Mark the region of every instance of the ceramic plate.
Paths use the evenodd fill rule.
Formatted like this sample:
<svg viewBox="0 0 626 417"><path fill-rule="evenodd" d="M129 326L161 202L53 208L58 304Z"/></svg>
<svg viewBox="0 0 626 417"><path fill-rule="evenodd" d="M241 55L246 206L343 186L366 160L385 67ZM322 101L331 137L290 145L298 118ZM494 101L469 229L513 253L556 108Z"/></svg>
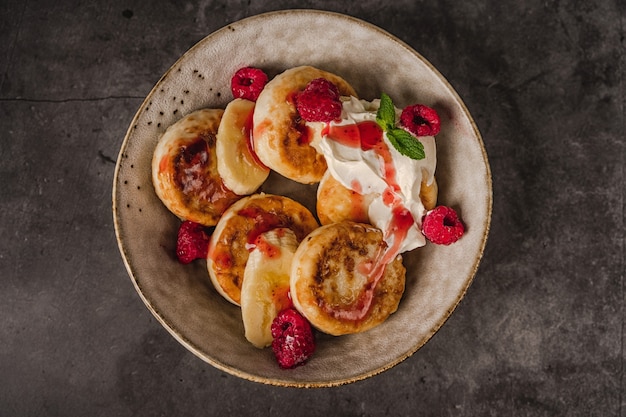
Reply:
<svg viewBox="0 0 626 417"><path fill-rule="evenodd" d="M455 91L439 72L417 52L390 34L366 22L340 14L308 10L290 10L259 15L233 23L209 35L184 54L156 84L133 119L119 153L113 187L113 211L115 228L121 254L131 279L148 309L176 339L197 356L221 370L252 381L285 386L312 387L340 385L373 376L401 362L422 347L443 324L463 297L477 270L489 229L492 201L490 169L481 137L468 111ZM435 108L441 116L442 131L437 135L439 203L457 208L466 226L466 233L461 240L450 246L427 245L404 256L407 273L406 291L398 311L380 326L362 334L337 337L319 335L315 354L306 365L290 370L279 369L270 349L259 350L246 341L239 308L226 301L211 286L204 260L183 266L174 256L178 220L163 205L155 194L151 181L151 159L157 140L167 127L188 113L201 108L224 108L232 98L229 87L232 74L244 65L263 68L270 77L297 65L310 65L339 74L352 85L362 98L370 100L385 92L391 96L398 107L419 102ZM286 195L315 210L315 186L301 186L273 173L261 191Z"/></svg>

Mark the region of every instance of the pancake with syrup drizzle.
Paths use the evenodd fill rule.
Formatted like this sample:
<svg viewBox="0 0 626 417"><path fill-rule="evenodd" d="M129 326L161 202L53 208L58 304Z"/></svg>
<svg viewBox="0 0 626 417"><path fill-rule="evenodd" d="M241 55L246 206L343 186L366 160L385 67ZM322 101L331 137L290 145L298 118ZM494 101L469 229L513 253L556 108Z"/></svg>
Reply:
<svg viewBox="0 0 626 417"><path fill-rule="evenodd" d="M228 206L241 198L225 186L217 170L216 151L216 136L223 113L222 109L202 109L187 115L169 127L160 138L154 152L152 162L152 181L157 195L170 211L183 220L188 220L208 226L214 226Z"/></svg>
<svg viewBox="0 0 626 417"><path fill-rule="evenodd" d="M318 227L317 221L310 211L299 203L287 197L269 194L256 194L243 198L227 209L216 226L210 241L207 263L208 272L212 282L218 292L233 304L240 305L241 291L245 268L249 256L249 252L255 245L256 240L262 233L278 228L287 228L292 230L299 242L312 231Z"/></svg>
<svg viewBox="0 0 626 417"><path fill-rule="evenodd" d="M330 171L326 171L319 184L317 192L316 211L321 224L323 225L340 222L346 220L362 223L370 223L368 215L368 208L371 201L375 198L375 194L371 194L363 195L345 187L331 175Z"/></svg>
<svg viewBox="0 0 626 417"><path fill-rule="evenodd" d="M267 83L257 100L253 118L254 123L253 134L254 150L263 164L282 175L297 182L307 184L319 182L327 168L324 157L312 145L321 138L322 123L305 123L298 114L295 103L295 97L313 79L324 78L336 85L341 96L357 96L354 90L342 77L310 66L301 66L289 69L278 75Z"/></svg>
<svg viewBox="0 0 626 417"><path fill-rule="evenodd" d="M321 331L335 336L363 332L380 324L396 311L405 289L405 271L400 254L385 265L380 262L387 248L382 232L373 226L352 222L344 221L323 226L315 230L301 242L293 257L290 281L291 297L295 307L309 320L312 325Z"/></svg>

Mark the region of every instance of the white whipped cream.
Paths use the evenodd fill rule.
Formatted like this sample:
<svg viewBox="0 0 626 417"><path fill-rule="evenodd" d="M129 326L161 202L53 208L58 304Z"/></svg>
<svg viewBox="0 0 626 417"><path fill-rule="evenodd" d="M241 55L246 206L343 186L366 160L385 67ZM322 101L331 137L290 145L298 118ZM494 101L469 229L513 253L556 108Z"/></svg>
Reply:
<svg viewBox="0 0 626 417"><path fill-rule="evenodd" d="M371 122L376 123L376 113L380 103L378 99L370 102L351 97L341 99L343 106L341 120L330 122L317 146L325 156L330 174L345 187L364 195L374 193L376 197L369 206L368 215L371 223L383 232L393 258L398 254L425 245L425 239L421 231L422 218L426 212L419 195L423 179L429 185L433 182L436 165L436 148L434 136L415 138L424 145L425 159L415 160L401 154L393 146L384 132L382 136L382 142L370 149L366 142L377 135L366 132L375 130ZM401 218L407 219L405 209L412 215L412 224L408 227L406 221L398 231L398 213L405 213ZM396 108L396 122L400 119L401 110ZM357 134L355 142L354 131L363 133ZM352 132L353 136L344 132Z"/></svg>

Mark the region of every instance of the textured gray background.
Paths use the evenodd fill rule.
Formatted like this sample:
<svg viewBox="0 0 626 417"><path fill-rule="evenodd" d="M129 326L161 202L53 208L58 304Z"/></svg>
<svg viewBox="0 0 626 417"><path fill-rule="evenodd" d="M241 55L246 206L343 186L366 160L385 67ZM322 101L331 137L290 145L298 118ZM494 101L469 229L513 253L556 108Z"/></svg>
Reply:
<svg viewBox="0 0 626 417"><path fill-rule="evenodd" d="M540 0L346 2L334 1L108 1L4 1L0 5L0 274L0 416L194 416L198 415L477 416L621 416L626 413L624 394L624 139L625 129L624 50L625 2L615 1ZM374 378L334 389L300 390L267 386L242 380L218 371L188 352L161 327L144 306L130 282L116 246L111 211L111 191L115 159L126 130L144 95L181 54L209 33L236 20L266 11L300 7L344 12L380 26L411 45L435 65L462 96L480 128L490 159L494 182L494 210L492 228L484 258L472 287L452 317L427 345L403 363Z"/></svg>

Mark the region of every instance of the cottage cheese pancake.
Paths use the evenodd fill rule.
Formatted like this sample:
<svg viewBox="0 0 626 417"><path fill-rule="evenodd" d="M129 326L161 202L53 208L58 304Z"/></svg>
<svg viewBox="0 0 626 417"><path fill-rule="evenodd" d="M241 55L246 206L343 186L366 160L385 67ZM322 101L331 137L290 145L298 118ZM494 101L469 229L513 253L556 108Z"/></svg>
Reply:
<svg viewBox="0 0 626 417"><path fill-rule="evenodd" d="M349 95L356 96L354 89L342 78L334 74L309 66L302 66L289 69L273 78L264 88L257 100L253 119L254 123L253 134L254 150L263 164L282 175L295 181L306 184L319 182L327 167L324 156L317 152L313 145L320 139L320 133L323 123L308 123L301 119L297 111L295 101L296 95L305 88L312 79L324 78L336 85L341 95Z"/></svg>
<svg viewBox="0 0 626 417"><path fill-rule="evenodd" d="M240 305L242 284L246 265L251 250L256 247L257 238L263 233L278 228L287 228L292 230L299 242L308 234L318 226L316 219L307 208L287 197L267 194L255 194L243 198L227 209L216 226L211 238L207 260L208 273L217 291L233 304Z"/></svg>
<svg viewBox="0 0 626 417"><path fill-rule="evenodd" d="M321 224L323 225L340 222L346 220L362 223L370 223L368 215L368 209L371 202L376 196L372 193L363 195L362 193L345 187L331 175L330 171L326 171L319 184L317 192L316 211Z"/></svg>
<svg viewBox="0 0 626 417"><path fill-rule="evenodd" d="M405 271L400 255L389 262L380 262L386 251L386 245L381 231L370 225L345 221L320 227L307 236L297 249L292 262L290 287L292 300L297 309L319 330L332 335L339 335L363 332L378 325L387 319L389 315L396 311L405 288Z"/></svg>
<svg viewBox="0 0 626 417"><path fill-rule="evenodd" d="M192 113L170 126L160 138L154 152L152 162L152 181L157 195L168 209L181 219L188 220L208 226L215 225L226 208L240 198L225 186L218 172L215 147L216 143L216 136L223 112L221 109L202 109Z"/></svg>

